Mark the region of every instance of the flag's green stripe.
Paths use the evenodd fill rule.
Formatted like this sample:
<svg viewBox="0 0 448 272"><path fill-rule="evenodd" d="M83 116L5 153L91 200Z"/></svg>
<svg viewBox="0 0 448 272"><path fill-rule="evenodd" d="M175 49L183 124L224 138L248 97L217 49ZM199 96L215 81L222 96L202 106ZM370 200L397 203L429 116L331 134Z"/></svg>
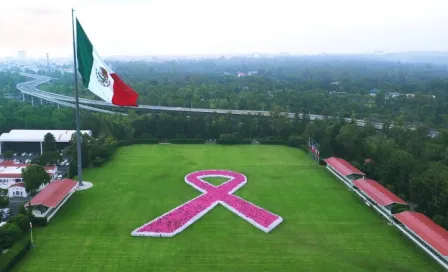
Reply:
<svg viewBox="0 0 448 272"><path fill-rule="evenodd" d="M87 88L89 84L93 63L93 47L82 27L76 18L76 23L77 45L77 51L78 69L82 77L83 85Z"/></svg>

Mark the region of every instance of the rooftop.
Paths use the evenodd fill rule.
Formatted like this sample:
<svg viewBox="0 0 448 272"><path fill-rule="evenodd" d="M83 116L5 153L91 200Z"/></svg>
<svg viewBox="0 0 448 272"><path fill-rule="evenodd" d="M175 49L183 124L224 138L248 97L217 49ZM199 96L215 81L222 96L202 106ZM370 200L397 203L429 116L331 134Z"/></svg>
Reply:
<svg viewBox="0 0 448 272"><path fill-rule="evenodd" d="M448 254L448 231L443 228L424 215L420 213L411 211L406 211L393 215L398 220L409 229L416 234L423 240L442 255L446 257Z"/></svg>
<svg viewBox="0 0 448 272"><path fill-rule="evenodd" d="M408 205L405 201L397 196L377 182L373 180L365 178L366 179L358 179L354 181L354 185L376 202L379 206L386 206L395 203L403 204Z"/></svg>
<svg viewBox="0 0 448 272"><path fill-rule="evenodd" d="M14 187L21 187L25 188L25 183L23 182L19 182L17 183L16 183L10 186L9 188Z"/></svg>
<svg viewBox="0 0 448 272"><path fill-rule="evenodd" d="M31 199L31 206L42 205L50 208L54 208L58 206L62 200L66 197L73 188L77 186L77 181L69 179L62 179L64 180L59 180L51 182L38 193L35 197ZM27 202L24 206L28 206Z"/></svg>
<svg viewBox="0 0 448 272"><path fill-rule="evenodd" d="M335 157L331 157L324 160L324 161L333 168L340 174L343 176L346 176L354 174L362 175L366 175L364 173L343 159Z"/></svg>
<svg viewBox="0 0 448 272"><path fill-rule="evenodd" d="M47 133L51 133L55 136L56 142L70 142L72 135L76 133L76 130L27 130L13 129L8 133L4 133L0 135L0 142L43 142L44 137ZM80 132L84 134L86 133L91 136L92 134L90 130L83 130Z"/></svg>
<svg viewBox="0 0 448 272"><path fill-rule="evenodd" d="M7 161L0 162L0 178L20 178L22 175L22 169L25 168L31 164L15 164L14 162L5 160ZM44 168L49 175L53 175L57 168L56 166L55 166L44 166Z"/></svg>

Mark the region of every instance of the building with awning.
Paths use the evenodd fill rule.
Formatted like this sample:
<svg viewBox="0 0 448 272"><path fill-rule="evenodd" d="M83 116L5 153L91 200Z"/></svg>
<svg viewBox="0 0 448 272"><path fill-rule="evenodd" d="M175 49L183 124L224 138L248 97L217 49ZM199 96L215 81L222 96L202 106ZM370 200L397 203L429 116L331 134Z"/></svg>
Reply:
<svg viewBox="0 0 448 272"><path fill-rule="evenodd" d="M331 158L323 159L325 160L327 169L331 172L337 177L344 182L347 186L352 187L353 185L353 181L360 178L365 177L366 174L352 165L344 159L335 157L329 157Z"/></svg>
<svg viewBox="0 0 448 272"><path fill-rule="evenodd" d="M407 210L409 205L408 203L393 193L376 181L368 178L362 178L354 181L353 186L354 190L366 201L367 201L384 216L389 220L391 215L399 208Z"/></svg>
<svg viewBox="0 0 448 272"><path fill-rule="evenodd" d="M424 215L424 214L412 211L405 211L400 213L394 214L394 218L398 221L397 227L421 248L425 251L445 268L448 270L448 231L443 228Z"/></svg>
<svg viewBox="0 0 448 272"><path fill-rule="evenodd" d="M77 188L78 182L70 179L64 179L60 180L56 180L50 183L44 188L34 197L30 201L25 204L25 208L31 205L33 214L36 217L46 217L48 222L71 196L75 192Z"/></svg>

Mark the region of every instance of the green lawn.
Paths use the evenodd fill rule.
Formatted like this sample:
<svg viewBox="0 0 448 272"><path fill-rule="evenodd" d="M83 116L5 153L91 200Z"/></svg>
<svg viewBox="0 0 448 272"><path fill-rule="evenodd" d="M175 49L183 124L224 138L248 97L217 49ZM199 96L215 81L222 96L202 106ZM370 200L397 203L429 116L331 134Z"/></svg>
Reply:
<svg viewBox="0 0 448 272"><path fill-rule="evenodd" d="M300 150L279 146L162 145L136 145L119 149L112 162L101 168L85 171L85 180L95 183L91 190L77 192L59 212L47 227L35 230L37 245L16 267L15 271L205 271L280 271L443 271L440 267L372 210L362 203L355 194L322 167L316 165ZM131 231L179 205L197 196L199 192L184 182L184 175L200 169L227 169L243 173L248 177L248 183L234 194L240 196L283 217L284 221L270 233L266 234L220 205L215 208L184 231L172 238L131 237Z"/></svg>

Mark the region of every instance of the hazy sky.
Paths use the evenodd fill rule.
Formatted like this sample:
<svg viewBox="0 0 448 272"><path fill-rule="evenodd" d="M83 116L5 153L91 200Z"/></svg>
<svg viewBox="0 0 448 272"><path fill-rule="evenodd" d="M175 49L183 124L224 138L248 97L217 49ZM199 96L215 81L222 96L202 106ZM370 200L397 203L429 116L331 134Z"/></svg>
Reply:
<svg viewBox="0 0 448 272"><path fill-rule="evenodd" d="M53 56L70 56L72 48L71 39L71 7L75 8L80 21L98 52L101 56L120 55L196 54L227 54L256 52L327 53L348 53L371 52L375 50L394 51L423 50L437 50L448 51L448 0L247 0L57 0L2 0L0 12L0 56L17 56L17 50L26 50L29 56L44 56L47 51Z"/></svg>

